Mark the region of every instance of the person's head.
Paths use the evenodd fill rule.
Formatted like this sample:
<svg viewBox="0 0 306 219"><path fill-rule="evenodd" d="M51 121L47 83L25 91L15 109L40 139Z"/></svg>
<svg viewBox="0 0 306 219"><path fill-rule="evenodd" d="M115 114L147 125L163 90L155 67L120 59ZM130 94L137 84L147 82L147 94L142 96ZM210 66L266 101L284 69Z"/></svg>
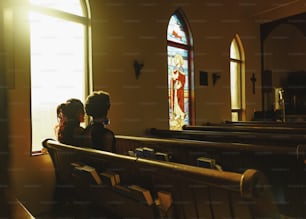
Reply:
<svg viewBox="0 0 306 219"><path fill-rule="evenodd" d="M62 103L57 106L56 111L58 121L61 121L63 116L62 115L62 108L65 104L66 103Z"/></svg>
<svg viewBox="0 0 306 219"><path fill-rule="evenodd" d="M84 110L84 106L82 102L78 99L73 98L68 100L63 104L61 104L61 107L60 107L63 118L67 121L75 121L84 122L84 114L85 114Z"/></svg>
<svg viewBox="0 0 306 219"><path fill-rule="evenodd" d="M85 105L85 109L86 113L88 116L92 116L95 120L97 118L106 119L108 111L110 107L110 96L108 92L102 91L96 91L87 97Z"/></svg>

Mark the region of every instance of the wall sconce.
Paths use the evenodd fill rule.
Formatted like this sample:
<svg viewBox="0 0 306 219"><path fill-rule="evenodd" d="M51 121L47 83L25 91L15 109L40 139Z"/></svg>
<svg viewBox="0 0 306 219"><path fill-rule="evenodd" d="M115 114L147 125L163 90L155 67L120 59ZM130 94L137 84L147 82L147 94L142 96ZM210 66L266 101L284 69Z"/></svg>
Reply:
<svg viewBox="0 0 306 219"><path fill-rule="evenodd" d="M218 80L219 80L221 76L220 73L215 73L217 72L213 73L212 74L212 79L213 85L215 85L217 81Z"/></svg>
<svg viewBox="0 0 306 219"><path fill-rule="evenodd" d="M136 78L137 79L138 79L141 73L141 71L144 66L143 62L138 62L140 61L135 60L133 66L134 66L134 70Z"/></svg>

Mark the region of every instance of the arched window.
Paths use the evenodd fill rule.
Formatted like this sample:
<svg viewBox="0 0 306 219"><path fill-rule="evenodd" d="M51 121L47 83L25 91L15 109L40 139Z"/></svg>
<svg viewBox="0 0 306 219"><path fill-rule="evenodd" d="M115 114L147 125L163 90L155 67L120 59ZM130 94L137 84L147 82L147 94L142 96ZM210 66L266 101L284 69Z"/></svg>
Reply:
<svg viewBox="0 0 306 219"><path fill-rule="evenodd" d="M193 84L191 61L191 37L186 24L181 13L178 11L171 16L168 26L167 33L167 41L168 63L168 90L169 112L169 126L170 130L178 130L182 129L182 126L186 124L191 124L192 118L192 95L191 91Z"/></svg>
<svg viewBox="0 0 306 219"><path fill-rule="evenodd" d="M238 35L236 35L232 41L231 43L230 50L230 77L231 99L231 113L232 121L235 121L244 120L245 116L245 93L244 66L244 53L242 45L240 39Z"/></svg>
<svg viewBox="0 0 306 219"><path fill-rule="evenodd" d="M44 138L55 137L54 132L54 127L57 123L56 110L56 106L70 98L77 98L83 101L89 92L89 47L89 21L90 17L88 1L84 0L30 0L31 4L29 15L30 23L31 73L31 105L32 139L32 153L41 151L41 143Z"/></svg>

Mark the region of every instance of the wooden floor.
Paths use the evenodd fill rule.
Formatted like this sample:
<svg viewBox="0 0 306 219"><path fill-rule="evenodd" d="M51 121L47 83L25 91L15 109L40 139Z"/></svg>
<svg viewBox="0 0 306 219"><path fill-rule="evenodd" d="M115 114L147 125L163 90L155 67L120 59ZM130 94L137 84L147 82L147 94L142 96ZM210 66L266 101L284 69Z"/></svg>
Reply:
<svg viewBox="0 0 306 219"><path fill-rule="evenodd" d="M10 202L11 211L12 215L11 214L12 219L34 219L33 215L25 208L23 204L16 199L16 200Z"/></svg>
<svg viewBox="0 0 306 219"><path fill-rule="evenodd" d="M67 219L71 219L78 218L77 214L76 214L75 210L72 206L66 205L68 206L63 206L60 208L61 207L54 208L49 211L35 217L38 219L54 219L58 218Z"/></svg>
<svg viewBox="0 0 306 219"><path fill-rule="evenodd" d="M118 219L111 216L101 209L96 210L98 209L93 210L86 206L75 205L69 204L65 204L60 206L55 207L51 210L48 212L42 214L35 217L37 219Z"/></svg>

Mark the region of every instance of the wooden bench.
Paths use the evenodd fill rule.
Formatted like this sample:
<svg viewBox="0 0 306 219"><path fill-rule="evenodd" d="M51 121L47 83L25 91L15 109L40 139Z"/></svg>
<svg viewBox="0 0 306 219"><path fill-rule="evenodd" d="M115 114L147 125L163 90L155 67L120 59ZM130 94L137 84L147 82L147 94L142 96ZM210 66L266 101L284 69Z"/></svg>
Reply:
<svg viewBox="0 0 306 219"><path fill-rule="evenodd" d="M215 142L199 141L184 139L172 139L145 137L123 136L116 136L118 153L125 154L130 150L135 150L136 148L147 147L152 148L156 151L171 154L173 162L182 163L190 165L197 165L196 160L200 157L205 157L213 159L226 171L242 172L249 168L261 170L267 177L272 186L273 194L281 212L286 215L299 216L306 215L306 211L303 207L306 200L306 190L304 186L306 181L304 159L305 161L305 146L289 147L280 147L276 145L262 145L221 142Z"/></svg>
<svg viewBox="0 0 306 219"><path fill-rule="evenodd" d="M304 127L289 127L283 126L285 127L277 126L259 126L261 125L255 126L241 126L218 124L214 124L216 125L210 124L212 125L203 125L199 126L195 125L184 125L183 128L184 130L188 130L209 131L217 131L238 132L247 132L268 133L289 134L306 134L306 128Z"/></svg>
<svg viewBox="0 0 306 219"><path fill-rule="evenodd" d="M227 125L244 126L259 126L278 127L285 127L302 128L306 128L306 122L294 122L288 121L284 122L270 121L227 121L229 120L222 122L221 124ZM213 123L209 123L209 122L207 123L202 124L204 125L208 125L215 124ZM218 124L218 123L214 123L216 124Z"/></svg>
<svg viewBox="0 0 306 219"><path fill-rule="evenodd" d="M224 130L215 131L209 130L205 131L201 130L194 130L190 129L186 130L173 130L159 129L153 128L149 130L148 136L167 138L186 139L205 141L222 142L231 142L253 144L275 145L280 146L292 146L296 147L298 145L302 144L306 144L306 134L278 133L263 133L255 131L251 132L228 131Z"/></svg>
<svg viewBox="0 0 306 219"><path fill-rule="evenodd" d="M272 199L269 185L261 172L251 169L246 170L242 173L215 170L170 162L163 162L152 160L144 159L97 150L77 147L61 144L53 140L44 140L43 145L48 151L52 159L55 170L57 187L62 189L61 194L69 201L80 201L77 203L86 204L93 206L98 206L99 212L95 211L95 213L106 211L110 212L113 218L173 218L177 219L194 218L242 218L246 219L251 218L280 218L278 210ZM125 194L103 184L99 185L94 185L88 182L86 186L78 187L75 180L71 163L82 162L94 167L98 172L110 170L119 174L122 185L136 184L148 189L155 200L157 191L165 191L171 195L173 201L170 207L166 211L162 210L161 206L154 203L151 207L125 196Z"/></svg>

